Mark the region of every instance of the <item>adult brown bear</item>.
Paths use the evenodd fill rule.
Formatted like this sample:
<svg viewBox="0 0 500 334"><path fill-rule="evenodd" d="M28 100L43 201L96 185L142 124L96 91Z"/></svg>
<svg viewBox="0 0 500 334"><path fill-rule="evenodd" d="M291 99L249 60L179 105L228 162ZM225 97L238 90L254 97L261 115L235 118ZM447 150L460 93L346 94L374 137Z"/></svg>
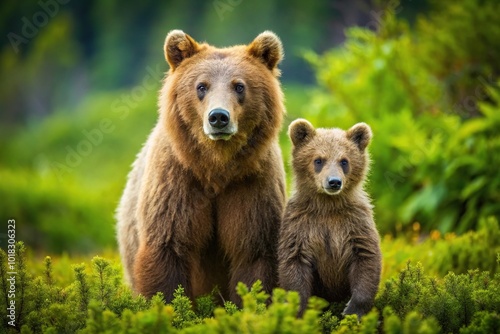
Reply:
<svg viewBox="0 0 500 334"><path fill-rule="evenodd" d="M234 286L240 281L249 285L259 278L268 292L277 284L277 241L285 197L283 164L277 138L285 111L277 66L283 57L282 45L277 36L270 32L261 33L251 44L222 48L198 43L182 31L174 30L167 35L164 50L170 68L159 97L159 119L134 164L117 211L119 246L126 277L135 291L149 297L158 292L163 292L167 301L171 301L174 290L181 284L190 298L209 292L216 284L220 288L222 295L239 304Z"/></svg>

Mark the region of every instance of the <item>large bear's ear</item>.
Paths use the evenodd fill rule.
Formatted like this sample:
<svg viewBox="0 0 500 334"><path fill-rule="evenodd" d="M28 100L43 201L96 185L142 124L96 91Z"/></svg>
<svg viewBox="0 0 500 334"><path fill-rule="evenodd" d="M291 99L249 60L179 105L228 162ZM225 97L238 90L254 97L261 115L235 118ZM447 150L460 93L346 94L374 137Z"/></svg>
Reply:
<svg viewBox="0 0 500 334"><path fill-rule="evenodd" d="M198 52L200 48L198 43L191 37L180 30L173 30L168 33L166 38L164 47L165 57L170 66L171 69L174 70L180 65L183 60L192 56Z"/></svg>
<svg viewBox="0 0 500 334"><path fill-rule="evenodd" d="M279 38L273 32L269 31L265 31L257 36L248 46L248 50L249 54L257 58L270 70L273 71L283 58L283 47L281 42Z"/></svg>
<svg viewBox="0 0 500 334"><path fill-rule="evenodd" d="M356 144L361 151L364 151L370 142L372 137L372 132L370 127L365 123L358 123L353 126L347 131L347 138Z"/></svg>
<svg viewBox="0 0 500 334"><path fill-rule="evenodd" d="M289 124L288 134L292 142L293 146L297 147L302 145L308 142L313 138L316 133L316 131L310 122L304 119L298 119Z"/></svg>

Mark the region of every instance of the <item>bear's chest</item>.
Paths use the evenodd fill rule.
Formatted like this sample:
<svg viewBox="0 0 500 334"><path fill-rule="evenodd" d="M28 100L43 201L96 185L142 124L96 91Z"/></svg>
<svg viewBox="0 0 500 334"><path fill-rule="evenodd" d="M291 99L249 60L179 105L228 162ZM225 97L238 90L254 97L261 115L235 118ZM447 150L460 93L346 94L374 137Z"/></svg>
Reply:
<svg viewBox="0 0 500 334"><path fill-rule="evenodd" d="M351 233L349 229L338 221L329 221L327 225L319 222L308 229L308 250L314 260L314 265L320 277L327 277L333 281L338 282L344 281L347 275L348 269L354 255L351 238Z"/></svg>

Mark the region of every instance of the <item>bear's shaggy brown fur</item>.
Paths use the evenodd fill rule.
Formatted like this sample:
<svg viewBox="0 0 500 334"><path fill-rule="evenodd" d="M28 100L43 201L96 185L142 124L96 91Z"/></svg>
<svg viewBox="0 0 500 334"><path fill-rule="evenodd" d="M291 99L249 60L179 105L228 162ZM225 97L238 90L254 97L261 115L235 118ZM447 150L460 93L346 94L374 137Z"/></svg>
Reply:
<svg viewBox="0 0 500 334"><path fill-rule="evenodd" d="M167 35L164 50L170 68L159 97L159 120L136 159L117 211L119 247L127 278L135 291L149 297L161 291L169 302L175 289L181 284L191 298L210 292L215 285L219 286L223 297L239 303L235 290L236 283L241 281L249 285L259 278L268 292L277 284L277 248L279 229L285 198L283 162L277 138L285 111L277 66L283 57L282 45L277 36L270 32L261 33L251 44L220 48L198 43L182 31L174 30Z"/></svg>
<svg viewBox="0 0 500 334"><path fill-rule="evenodd" d="M279 253L279 285L285 289L298 291L301 298L301 307L298 314L302 314L310 296L315 295L323 298L330 302L344 302L350 299L344 311L345 314L356 314L360 317L371 309L379 285L381 268L380 240L373 218L372 207L368 196L363 189L363 183L370 163L366 148L371 139L372 133L368 125L360 122L347 131L336 129L315 129L308 121L300 119L293 122L288 129L293 146L293 157L292 164L295 175L295 191L286 207L280 233Z"/></svg>

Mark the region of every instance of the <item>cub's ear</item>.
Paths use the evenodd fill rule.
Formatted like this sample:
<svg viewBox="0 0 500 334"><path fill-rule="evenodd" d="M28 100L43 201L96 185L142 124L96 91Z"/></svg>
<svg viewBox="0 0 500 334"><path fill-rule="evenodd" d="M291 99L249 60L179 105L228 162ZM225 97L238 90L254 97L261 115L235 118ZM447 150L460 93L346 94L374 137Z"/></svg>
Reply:
<svg viewBox="0 0 500 334"><path fill-rule="evenodd" d="M165 42L164 49L165 57L170 66L171 69L174 70L180 65L183 60L192 56L198 52L200 48L199 44L191 37L180 30L173 30L168 33Z"/></svg>
<svg viewBox="0 0 500 334"><path fill-rule="evenodd" d="M273 71L283 58L284 54L282 44L279 38L273 32L269 31L265 31L257 36L247 47L249 54L259 59L269 70ZM279 75L279 71L275 74Z"/></svg>
<svg viewBox="0 0 500 334"><path fill-rule="evenodd" d="M364 151L370 142L372 137L372 132L370 127L365 123L357 123L348 130L346 134L348 139L355 143L361 151Z"/></svg>
<svg viewBox="0 0 500 334"><path fill-rule="evenodd" d="M300 146L310 141L315 135L316 131L310 122L304 119L297 119L292 122L289 126L288 133L294 147Z"/></svg>

